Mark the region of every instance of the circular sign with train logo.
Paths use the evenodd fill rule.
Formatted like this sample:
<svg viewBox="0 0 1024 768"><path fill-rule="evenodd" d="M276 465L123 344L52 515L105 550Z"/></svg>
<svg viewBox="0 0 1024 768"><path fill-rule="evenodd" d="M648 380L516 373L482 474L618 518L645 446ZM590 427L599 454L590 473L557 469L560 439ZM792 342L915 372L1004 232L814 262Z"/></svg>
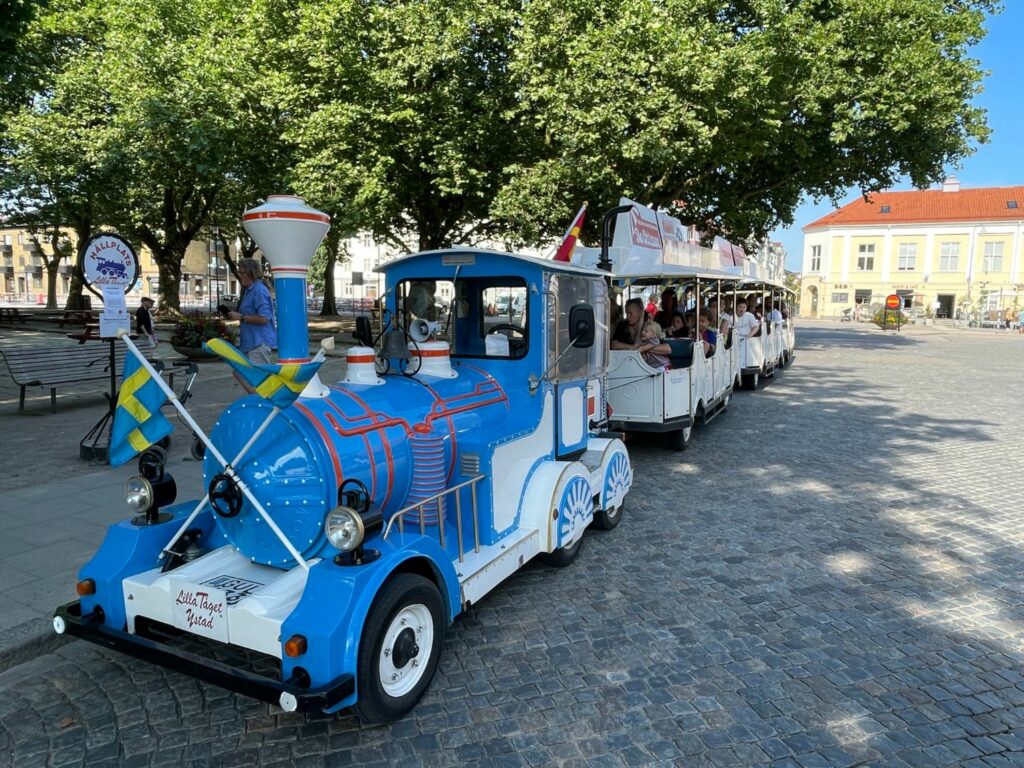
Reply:
<svg viewBox="0 0 1024 768"><path fill-rule="evenodd" d="M99 296L102 286L118 286L126 293L135 285L140 273L140 265L139 260L130 244L118 235L106 233L93 235L87 242L80 256L85 283L92 292Z"/></svg>

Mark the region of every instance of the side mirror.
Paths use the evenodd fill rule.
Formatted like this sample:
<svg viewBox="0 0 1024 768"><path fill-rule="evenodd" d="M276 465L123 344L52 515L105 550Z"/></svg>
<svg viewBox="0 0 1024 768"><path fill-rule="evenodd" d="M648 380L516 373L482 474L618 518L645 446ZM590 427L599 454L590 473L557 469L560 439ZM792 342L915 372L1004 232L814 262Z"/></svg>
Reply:
<svg viewBox="0 0 1024 768"><path fill-rule="evenodd" d="M595 339L595 321L593 307L588 304L578 304L571 307L569 315L569 334L574 347L584 349L593 346Z"/></svg>
<svg viewBox="0 0 1024 768"><path fill-rule="evenodd" d="M364 316L358 316L356 319L356 326L353 335L354 339L363 346L369 347L373 347L373 338L370 319Z"/></svg>

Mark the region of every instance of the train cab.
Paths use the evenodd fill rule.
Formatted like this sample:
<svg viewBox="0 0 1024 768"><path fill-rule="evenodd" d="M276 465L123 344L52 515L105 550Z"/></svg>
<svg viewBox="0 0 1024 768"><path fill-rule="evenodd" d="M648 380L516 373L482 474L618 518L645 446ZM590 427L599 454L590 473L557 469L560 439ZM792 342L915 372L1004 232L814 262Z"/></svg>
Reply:
<svg viewBox="0 0 1024 768"><path fill-rule="evenodd" d="M607 432L607 280L590 270L525 256L466 248L410 255L385 265L384 327L360 330L360 343L348 350L345 379L331 383L314 376L291 403L269 399L262 388L227 407L208 436L195 426L207 446L204 483L186 503L175 503L176 489L158 458L143 452L129 500L141 514L112 526L98 553L80 570L79 600L58 608L53 628L278 705L286 711L354 709L368 723L394 720L409 711L427 690L437 666L447 626L535 556L562 567L578 557L586 528L616 528L633 478L628 453L618 434ZM277 196L245 214L244 223L274 268L281 376L309 364L304 275L330 219L293 196Z"/></svg>

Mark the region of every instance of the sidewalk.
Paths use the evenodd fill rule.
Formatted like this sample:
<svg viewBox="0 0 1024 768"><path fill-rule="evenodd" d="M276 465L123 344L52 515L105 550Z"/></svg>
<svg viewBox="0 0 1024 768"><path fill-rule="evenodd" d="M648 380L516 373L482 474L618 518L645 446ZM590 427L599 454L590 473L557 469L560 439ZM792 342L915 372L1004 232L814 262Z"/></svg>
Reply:
<svg viewBox="0 0 1024 768"><path fill-rule="evenodd" d="M50 413L48 391L29 387L24 413L18 410L19 390L0 361L0 504L0 525L5 533L0 539L0 671L46 651L63 641L53 633L50 621L56 605L74 600L78 569L94 554L110 525L130 516L123 495L126 480L138 472L134 460L116 468L79 459L79 442L106 411L103 382L87 382L57 389L57 414ZM245 394L223 362L201 363L188 408L203 430L210 430L225 406ZM191 433L179 422L169 405L165 411L175 426L167 464L178 486L178 502L203 496L202 464L190 458ZM0 346L19 344L76 344L62 335L41 330L1 328ZM343 333L337 337L339 347L320 369L324 381L336 381L344 375L344 349L350 342ZM169 361L179 357L169 345L162 342L155 355ZM180 393L185 377L175 376L175 389ZM311 330L311 337L321 338L317 330Z"/></svg>

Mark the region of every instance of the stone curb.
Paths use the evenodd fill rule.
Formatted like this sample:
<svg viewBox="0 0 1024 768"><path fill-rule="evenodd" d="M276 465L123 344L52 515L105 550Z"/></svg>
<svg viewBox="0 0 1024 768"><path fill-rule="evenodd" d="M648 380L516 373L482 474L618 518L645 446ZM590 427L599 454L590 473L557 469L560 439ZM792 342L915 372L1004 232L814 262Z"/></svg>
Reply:
<svg viewBox="0 0 1024 768"><path fill-rule="evenodd" d="M59 635L54 632L51 616L43 616L31 619L16 626L0 632L0 673L30 661L37 657L50 652L69 642L70 638L66 635Z"/></svg>

